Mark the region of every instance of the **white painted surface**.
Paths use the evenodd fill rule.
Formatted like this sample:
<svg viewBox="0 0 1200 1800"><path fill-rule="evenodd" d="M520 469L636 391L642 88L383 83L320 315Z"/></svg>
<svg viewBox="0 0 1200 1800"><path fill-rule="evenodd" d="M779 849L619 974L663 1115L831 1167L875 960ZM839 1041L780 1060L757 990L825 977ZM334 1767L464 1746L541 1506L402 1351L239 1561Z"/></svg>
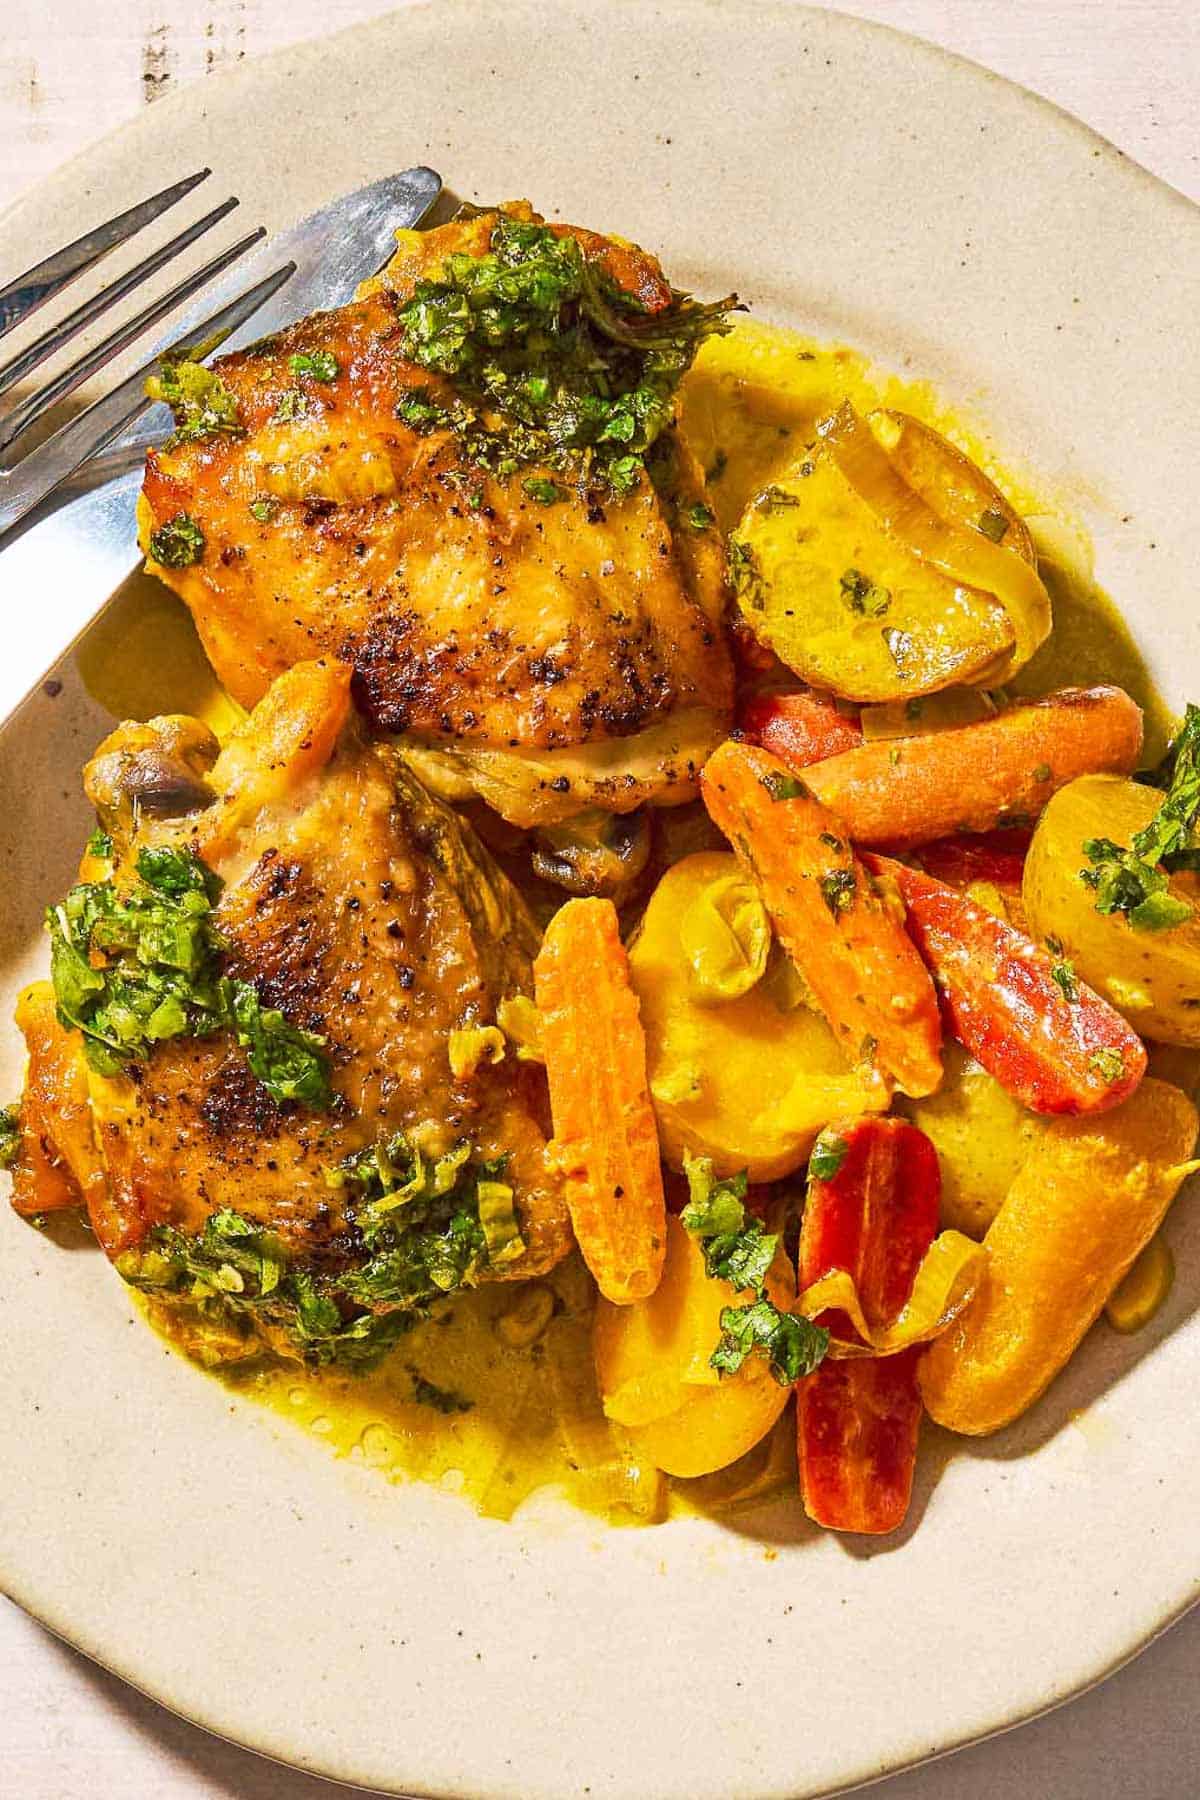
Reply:
<svg viewBox="0 0 1200 1800"><path fill-rule="evenodd" d="M388 11L387 0L218 0L8 0L0 50L0 205L178 82L215 77L239 58ZM1200 13L1190 0L865 0L846 9L932 38L1034 88L1082 117L1163 178L1200 200L1200 150L1193 126L1200 65ZM58 1644L14 1609L0 1603L0 1797L27 1800L155 1796L155 1800L313 1800L330 1786L209 1739ZM990 1800L1015 1793L1054 1800L1170 1800L1194 1792L1200 1757L1200 1720L1193 1703L1200 1658L1200 1610L1113 1681L1046 1720L879 1786L880 1800ZM935 1646L914 1644L911 1656L931 1655L930 1680L937 1680ZM803 1709L803 1671L790 1705ZM20 1473L10 1445L7 1480ZM402 127L403 95L397 95L398 133Z"/></svg>

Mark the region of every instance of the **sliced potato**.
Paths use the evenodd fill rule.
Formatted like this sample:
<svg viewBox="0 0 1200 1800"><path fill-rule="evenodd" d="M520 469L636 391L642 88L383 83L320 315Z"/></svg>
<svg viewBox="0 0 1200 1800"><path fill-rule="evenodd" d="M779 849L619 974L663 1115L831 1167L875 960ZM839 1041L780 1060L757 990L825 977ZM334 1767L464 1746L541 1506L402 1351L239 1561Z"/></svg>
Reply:
<svg viewBox="0 0 1200 1800"><path fill-rule="evenodd" d="M894 1106L929 1136L938 1154L942 1180L941 1223L977 1239L984 1236L1046 1122L1026 1109L952 1039L944 1045L944 1081L937 1093L917 1101L898 1095Z"/></svg>
<svg viewBox="0 0 1200 1800"><path fill-rule="evenodd" d="M1163 798L1159 792L1118 776L1099 775L1080 777L1053 796L1038 823L1025 865L1022 894L1032 935L1060 940L1079 977L1114 1005L1140 1035L1168 1044L1200 1047L1200 882L1194 873L1182 872L1170 878L1170 893L1194 906L1192 917L1176 927L1156 930L1134 928L1124 914L1097 912L1095 891L1081 880L1080 871L1090 865L1081 848L1085 840L1103 837L1124 845L1151 819Z"/></svg>
<svg viewBox="0 0 1200 1800"><path fill-rule="evenodd" d="M653 1295L624 1308L599 1300L594 1329L594 1352L600 1393L607 1417L623 1428L638 1454L669 1474L687 1478L709 1473L737 1460L771 1430L787 1402L790 1390L777 1384L762 1357L750 1357L734 1375L719 1377L709 1360L721 1337L721 1310L752 1298L707 1275L703 1251L674 1214L667 1221L666 1257L661 1282ZM767 1277L768 1292L780 1307L790 1306L795 1291L789 1263L780 1251Z"/></svg>
<svg viewBox="0 0 1200 1800"><path fill-rule="evenodd" d="M711 992L696 979L695 948L683 926L704 894L724 892L718 885L741 877L735 856L721 852L703 852L685 858L666 873L653 894L629 953L631 979L640 1001L647 1048L647 1067L665 1159L678 1170L685 1152L711 1157L719 1175L748 1169L751 1181L769 1181L790 1173L804 1161L818 1132L833 1119L885 1108L886 1087L853 1071L824 1019L805 1003L793 968L776 945L764 975L747 989L715 1003Z"/></svg>
<svg viewBox="0 0 1200 1800"><path fill-rule="evenodd" d="M755 634L804 679L851 699L872 702L902 700L959 683L1006 677L1012 670L1013 624L996 596L958 583L912 553L899 536L891 535L841 474L828 450L818 444L749 505L731 541L731 570L742 611ZM1030 565L1035 561L1029 532L999 491L970 460L932 429L900 413L874 413L870 423L908 483L943 518L984 529Z"/></svg>

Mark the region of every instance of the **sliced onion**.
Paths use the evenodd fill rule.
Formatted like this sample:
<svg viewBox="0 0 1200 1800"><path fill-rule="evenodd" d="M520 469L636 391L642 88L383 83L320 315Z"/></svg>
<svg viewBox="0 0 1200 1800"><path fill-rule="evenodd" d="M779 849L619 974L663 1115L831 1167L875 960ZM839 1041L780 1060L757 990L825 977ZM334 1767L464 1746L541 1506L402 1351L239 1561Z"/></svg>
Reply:
<svg viewBox="0 0 1200 1800"><path fill-rule="evenodd" d="M806 1288L797 1299L795 1310L811 1319L833 1308L848 1315L862 1342L831 1338L828 1356L844 1359L891 1355L936 1337L950 1325L972 1299L984 1271L986 1248L958 1231L946 1230L937 1237L919 1266L909 1299L893 1324L883 1327L872 1326L865 1316L853 1277L844 1269L834 1269Z"/></svg>
<svg viewBox="0 0 1200 1800"><path fill-rule="evenodd" d="M914 554L959 584L991 593L1007 612L1014 634L1012 666L1024 665L1047 636L1052 622L1049 598L1037 570L1023 558L970 527L940 516L901 474L866 422L847 401L817 429L843 477L874 514L881 526Z"/></svg>

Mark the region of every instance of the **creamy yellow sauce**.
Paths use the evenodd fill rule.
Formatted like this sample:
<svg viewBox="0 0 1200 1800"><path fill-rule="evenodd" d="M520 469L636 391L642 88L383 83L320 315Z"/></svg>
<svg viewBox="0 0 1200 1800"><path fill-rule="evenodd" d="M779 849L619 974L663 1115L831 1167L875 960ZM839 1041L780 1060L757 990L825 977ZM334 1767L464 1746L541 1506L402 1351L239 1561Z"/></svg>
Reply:
<svg viewBox="0 0 1200 1800"><path fill-rule="evenodd" d="M220 1372L223 1380L317 1436L340 1456L366 1463L390 1481L418 1479L451 1489L489 1516L507 1518L531 1492L554 1485L579 1505L618 1522L650 1522L678 1509L726 1511L795 1487L793 1428L789 1413L763 1443L731 1468L694 1482L671 1482L638 1460L600 1411L591 1359L592 1285L575 1258L549 1278L557 1310L535 1344L518 1349L505 1342L500 1321L516 1290L497 1284L460 1297L440 1315L415 1327L381 1368L363 1376L279 1366L235 1365ZM1119 681L1147 712L1148 757L1157 756L1172 725L1118 611L1092 581L1086 538L1070 518L1048 512L1038 496L1003 467L928 384L905 381L875 367L861 354L756 323L742 323L729 337L707 342L683 390L683 428L709 478L711 499L723 530L734 526L747 502L797 458L821 419L847 397L861 413L881 405L906 410L942 432L973 458L1031 522L1055 605L1052 639L1013 684L1022 693L1095 680ZM215 682L184 606L158 582L133 578L79 648L78 668L89 693L118 719L184 711L200 716L221 736L241 714ZM419 1377L470 1406L447 1413L415 1397Z"/></svg>

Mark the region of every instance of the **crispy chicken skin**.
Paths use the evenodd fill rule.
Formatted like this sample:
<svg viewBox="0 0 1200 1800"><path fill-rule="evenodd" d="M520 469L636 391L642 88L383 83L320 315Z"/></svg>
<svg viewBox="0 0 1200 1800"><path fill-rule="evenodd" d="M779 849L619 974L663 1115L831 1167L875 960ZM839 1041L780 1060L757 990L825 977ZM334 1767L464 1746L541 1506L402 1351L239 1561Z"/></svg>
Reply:
<svg viewBox="0 0 1200 1800"><path fill-rule="evenodd" d="M325 1039L335 1101L323 1112L271 1099L231 1035L172 1038L113 1078L88 1067L79 1034L58 1024L48 982L26 990L18 1015L30 1055L16 1177L16 1202L27 1213L84 1203L97 1236L111 1257L139 1245L156 1224L194 1233L224 1207L278 1234L288 1252L334 1272L352 1251L343 1199L326 1172L348 1155L403 1130L433 1158L467 1137L483 1158L505 1156L525 1253L504 1266L504 1275L525 1276L552 1266L571 1243L557 1175L546 1157L547 1112L543 1071L511 1057L458 1079L450 1072L450 1030L492 1020L498 999L529 989L534 930L519 898L466 828L366 739L349 705L349 668L332 660L301 663L278 681L223 750L195 720L165 719L118 727L89 763L84 783L113 842L117 885L140 847L166 845L193 847L225 882L214 918L227 944L224 972L251 981L263 1003ZM103 878L91 857L84 857L83 879Z"/></svg>
<svg viewBox="0 0 1200 1800"><path fill-rule="evenodd" d="M677 522L704 493L701 474L673 430L660 439L658 461L668 475L619 499L566 483L560 504L539 504L525 484L546 469L526 465L503 479L482 473L448 428L418 432L396 418L397 401L419 389L446 403L454 396L446 379L402 358L399 308L451 252L483 256L497 215L490 212L425 232L400 233L401 247L386 271L345 308L319 315L213 365L237 405L243 435L217 434L150 452L143 489L142 540L182 512L196 521L205 536L202 556L189 567L148 566L186 600L217 674L237 700L252 706L277 675L301 659L333 654L354 665L353 699L373 728L430 747L469 752L566 752L618 742L636 767L639 735L650 731L651 767L600 797L611 810L693 794L695 768L729 725L733 675L723 631L723 562L717 534ZM589 232L557 226L651 315L670 304L671 290L652 256ZM574 764L564 780L545 782L545 811L562 818L596 801L586 765ZM338 371L330 381L298 379L289 358L331 351ZM681 734L663 727L687 719Z"/></svg>

